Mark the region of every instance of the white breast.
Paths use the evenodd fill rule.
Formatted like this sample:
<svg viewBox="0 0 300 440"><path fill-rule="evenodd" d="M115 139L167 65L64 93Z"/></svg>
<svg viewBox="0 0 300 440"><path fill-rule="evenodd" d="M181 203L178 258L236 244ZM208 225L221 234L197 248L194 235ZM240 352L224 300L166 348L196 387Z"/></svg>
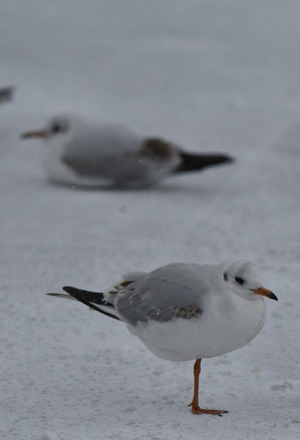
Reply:
<svg viewBox="0 0 300 440"><path fill-rule="evenodd" d="M43 165L47 175L50 181L60 183L67 185L82 186L91 186L104 185L108 183L107 179L100 178L98 179L79 176L79 175L63 162L62 157L63 154L62 149L62 145L59 143L54 143L50 146L46 145L48 146L44 152L43 161Z"/></svg>
<svg viewBox="0 0 300 440"><path fill-rule="evenodd" d="M128 326L129 330L141 339L150 351L162 359L174 361L185 361L200 358L214 357L239 348L245 345L255 337L263 327L265 320L265 305L262 298L252 301L250 301L232 293L226 297L226 301L219 297L213 298L213 300L199 317L192 320L177 318L167 322L148 321L146 324L142 323L136 327Z"/></svg>

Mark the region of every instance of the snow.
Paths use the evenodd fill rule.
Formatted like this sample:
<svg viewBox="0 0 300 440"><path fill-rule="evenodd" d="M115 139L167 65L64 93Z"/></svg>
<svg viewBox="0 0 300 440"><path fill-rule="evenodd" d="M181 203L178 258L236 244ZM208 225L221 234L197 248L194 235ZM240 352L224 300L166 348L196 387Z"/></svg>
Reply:
<svg viewBox="0 0 300 440"><path fill-rule="evenodd" d="M194 1L94 0L27 1L1 0L1 51L0 87L16 86L13 102L0 104L1 241L0 268L1 320L0 433L2 439L66 440L141 439L297 439L300 432L299 399L299 262L300 92L299 73L300 3L295 0L282 1L256 0L250 2L211 0ZM230 410L223 418L192 415L187 405L192 399L192 363L172 363L156 359L122 324L91 311L79 304L60 301L43 294L47 292L59 292L64 284L98 290L107 287L123 273L133 270L147 271L172 261L215 263L230 257L250 258L260 266L264 276L264 285L275 292L280 302L267 301L267 322L258 337L247 346L232 353L204 361L200 381L200 402L203 406ZM157 188L137 191L85 191L49 185L41 166L43 150L38 142L21 142L20 133L39 126L52 114L72 111L98 122L119 122L145 135L160 135L193 151L218 151L231 154L238 159L235 164L167 180Z"/></svg>

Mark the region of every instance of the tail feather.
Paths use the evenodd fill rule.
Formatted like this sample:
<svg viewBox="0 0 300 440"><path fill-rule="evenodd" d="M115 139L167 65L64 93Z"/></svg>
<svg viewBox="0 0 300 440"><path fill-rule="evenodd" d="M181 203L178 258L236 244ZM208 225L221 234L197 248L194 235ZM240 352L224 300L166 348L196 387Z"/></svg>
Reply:
<svg viewBox="0 0 300 440"><path fill-rule="evenodd" d="M180 152L181 161L177 168L174 171L174 173L188 172L200 170L207 167L214 166L222 164L235 162L233 158L227 155L223 154L194 154L190 153Z"/></svg>
<svg viewBox="0 0 300 440"><path fill-rule="evenodd" d="M70 286L66 286L62 288L70 295L53 293L48 293L48 295L53 296L64 298L77 300L81 302L91 308L105 315L115 319L120 320L115 314L111 313L106 310L104 310L100 307L98 305L103 307L110 308L114 310L114 305L105 301L103 293L99 292L92 292Z"/></svg>

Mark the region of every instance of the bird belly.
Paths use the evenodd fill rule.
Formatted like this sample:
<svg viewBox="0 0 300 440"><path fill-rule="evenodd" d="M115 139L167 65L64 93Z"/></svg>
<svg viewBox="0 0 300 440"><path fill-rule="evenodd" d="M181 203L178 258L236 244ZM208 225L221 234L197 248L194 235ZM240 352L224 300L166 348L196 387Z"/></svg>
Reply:
<svg viewBox="0 0 300 440"><path fill-rule="evenodd" d="M178 318L165 322L152 321L145 323L139 323L136 327L128 326L130 331L141 339L150 351L158 357L166 360L177 361L185 361L197 358L205 358L217 356L237 349L249 343L259 332L263 326L265 321L265 306L263 300L251 301L251 307L245 307L244 301L249 302L249 300L245 300L241 297L241 308L238 303L234 309L231 307L229 311L223 310L222 313L217 311L205 313L194 319L188 319Z"/></svg>
<svg viewBox="0 0 300 440"><path fill-rule="evenodd" d="M95 187L99 186L106 185L111 182L108 179L100 177L88 177L82 176L77 173L69 167L67 163L63 159L61 149L54 149L50 152L44 152L44 168L48 177L51 182L59 183L64 185L68 185L82 187Z"/></svg>

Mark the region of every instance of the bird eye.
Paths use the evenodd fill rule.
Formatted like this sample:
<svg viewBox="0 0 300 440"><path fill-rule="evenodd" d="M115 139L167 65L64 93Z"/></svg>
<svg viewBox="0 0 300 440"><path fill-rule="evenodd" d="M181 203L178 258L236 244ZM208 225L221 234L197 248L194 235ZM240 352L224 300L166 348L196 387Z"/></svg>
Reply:
<svg viewBox="0 0 300 440"><path fill-rule="evenodd" d="M244 283L244 279L239 277L235 277L235 280L238 284L243 285Z"/></svg>
<svg viewBox="0 0 300 440"><path fill-rule="evenodd" d="M55 134L58 133L66 131L68 128L68 124L65 122L53 121L50 128L51 133Z"/></svg>
<svg viewBox="0 0 300 440"><path fill-rule="evenodd" d="M223 277L226 282L228 279L227 273L225 272L224 271Z"/></svg>
<svg viewBox="0 0 300 440"><path fill-rule="evenodd" d="M51 132L53 133L57 133L61 131L61 127L60 124L56 123L52 124L51 128Z"/></svg>

